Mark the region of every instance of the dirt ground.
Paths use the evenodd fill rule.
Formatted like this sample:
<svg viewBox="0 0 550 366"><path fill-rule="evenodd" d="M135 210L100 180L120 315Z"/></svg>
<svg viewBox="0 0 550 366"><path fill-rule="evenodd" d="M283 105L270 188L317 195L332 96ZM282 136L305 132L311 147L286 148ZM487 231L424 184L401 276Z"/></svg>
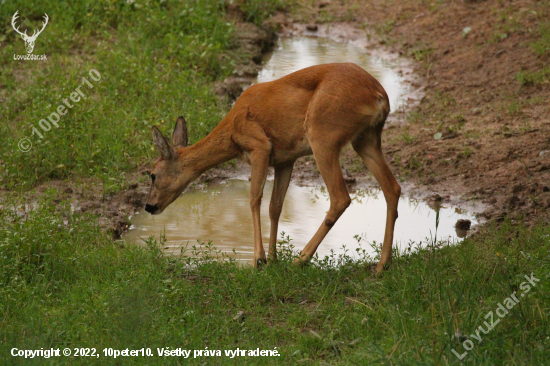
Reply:
<svg viewBox="0 0 550 366"><path fill-rule="evenodd" d="M383 134L383 146L389 163L398 178L422 192L424 196L439 197L448 202L482 203L481 218L499 221L507 217L531 224L548 219L550 210L550 85L547 79L538 85L521 85L516 76L520 72L536 71L549 63L548 57L537 56L530 44L537 40L538 21L549 18L550 8L539 1L460 1L443 3L415 0L393 1L334 1L322 0L302 7L292 13L279 13L261 27L245 22L237 5L228 7L229 18L236 23L237 37L236 52L243 55L233 76L215 86L220 97L234 100L258 73L263 53L270 50L276 38L275 31L290 32L308 24L310 29L326 24L344 23L348 28L367 32L370 52L381 51L407 58L417 77L413 84L423 95L394 121L389 121ZM73 182L47 182L33 193L39 195L51 187L75 201L74 210L99 214L101 226L109 227L115 238L130 226L128 218L144 206L148 190L148 166L144 166L127 177L128 187L119 194L107 195L92 182L79 182L76 189ZM241 163L224 165L205 174L191 189L213 181L246 176L249 169ZM343 170L352 190L356 181L363 181L370 176L353 152L345 151L342 161ZM298 160L293 176L294 182L305 184L321 181L313 157Z"/></svg>
<svg viewBox="0 0 550 366"><path fill-rule="evenodd" d="M413 0L397 1L376 0L367 2L318 1L312 6L308 6L297 16L279 15L281 25L292 28L292 23L324 23L326 19L344 21L377 37L381 48L385 47L415 61L415 70L425 86L425 98L408 112L404 123L388 123L383 135L383 146L393 170L401 177L440 195L445 199L458 195L461 199L485 203L484 218L501 220L505 217L524 220L530 224L547 218L550 205L550 85L547 79L539 85L521 85L516 76L520 72L537 71L549 63L548 52L545 58L536 54L530 44L538 40L538 22L550 18L550 5L542 1L457 1L445 3ZM356 165L351 154L343 161L349 172Z"/></svg>

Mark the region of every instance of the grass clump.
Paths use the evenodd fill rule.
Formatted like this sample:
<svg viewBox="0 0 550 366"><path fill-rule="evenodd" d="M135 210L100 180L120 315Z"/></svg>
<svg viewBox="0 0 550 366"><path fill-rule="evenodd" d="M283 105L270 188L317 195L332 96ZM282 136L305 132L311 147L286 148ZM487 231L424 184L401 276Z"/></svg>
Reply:
<svg viewBox="0 0 550 366"><path fill-rule="evenodd" d="M159 249L162 243L150 238L144 247L114 243L95 226L94 218L75 214L62 219L44 202L25 216L19 216L3 207L0 234L0 311L2 315L0 331L0 363L8 365L24 364L27 360L9 355L11 348L28 349L94 347L101 359L93 361L72 356L53 359L56 364L117 364L122 361L103 355L103 348L128 349L151 348L155 357L135 357L124 360L134 364L201 364L215 362L222 364L288 364L325 362L334 365L364 364L451 365L462 364L452 352L464 353L463 342L470 338L475 346L461 362L479 365L506 364L543 365L550 350L548 314L550 310L550 231L546 226L529 229L505 223L499 228L493 227L458 246L431 245L397 254L389 270L378 279L370 272L369 257L364 252L359 258L346 255L317 258L309 265L300 268L292 263L295 253L288 238L280 241L280 261L258 270L236 264L233 260L215 261L219 254L211 245L198 245L180 257L165 257ZM270 349L277 347L280 357L158 357L157 348L201 350ZM486 315L515 292L521 300L479 343L470 336L482 325ZM531 274L540 281L523 298L521 286Z"/></svg>
<svg viewBox="0 0 550 366"><path fill-rule="evenodd" d="M242 0L239 5L245 16L246 21L252 22L260 26L262 22L272 14L278 11L282 11L288 8L297 2L294 0L275 0L271 1L257 0Z"/></svg>
<svg viewBox="0 0 550 366"><path fill-rule="evenodd" d="M27 1L4 3L0 9L1 19L9 19L19 10L18 25L30 33L42 25L42 18L46 12L51 20L36 41L34 54L47 54L47 61L13 61L13 54L25 54L24 42L9 26L0 31L2 46L0 50L0 84L2 88L0 108L4 121L0 127L2 137L0 169L1 184L10 189L26 189L49 179L65 179L72 176L94 176L104 180L134 168L153 155L149 129L155 124L168 133L177 115L185 115L189 122L191 140L196 141L206 135L222 118L228 106L220 102L211 90L212 82L230 74L235 65L231 52L234 45L233 25L225 19L225 2L217 0L197 1L92 1L80 0L71 2L47 0L37 5ZM64 103L63 98L73 105L59 120L56 128L49 118ZM32 143L31 151L24 153L18 150L18 140L28 138ZM78 103L71 102L69 97L79 85L84 95ZM89 71L97 70L101 79L97 82L90 79ZM82 81L84 76L91 83L91 87Z"/></svg>
<svg viewBox="0 0 550 366"><path fill-rule="evenodd" d="M549 83L550 81L550 66L544 66L541 70L535 71L523 71L516 74L516 78L521 85L522 86L536 86Z"/></svg>
<svg viewBox="0 0 550 366"><path fill-rule="evenodd" d="M540 56L546 56L550 55L550 22L540 24L539 32L540 39L535 42L530 45L536 53Z"/></svg>
<svg viewBox="0 0 550 366"><path fill-rule="evenodd" d="M538 86L550 83L550 66L546 65L539 70L533 71L522 71L516 74L516 78L522 86ZM550 21L545 23L541 23L538 32L540 37L537 41L532 43L531 46L538 55L544 58L550 55Z"/></svg>

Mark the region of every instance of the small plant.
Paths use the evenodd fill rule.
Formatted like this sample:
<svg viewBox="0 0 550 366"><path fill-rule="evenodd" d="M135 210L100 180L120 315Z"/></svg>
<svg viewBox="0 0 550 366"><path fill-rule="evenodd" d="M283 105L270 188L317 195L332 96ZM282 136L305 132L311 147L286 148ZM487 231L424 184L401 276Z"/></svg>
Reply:
<svg viewBox="0 0 550 366"><path fill-rule="evenodd" d="M408 130L408 128L405 128L403 133L401 137L402 137L406 144L410 144L414 142L416 140L416 136L411 135Z"/></svg>
<svg viewBox="0 0 550 366"><path fill-rule="evenodd" d="M375 28L378 34L382 36L385 36L389 34L393 28L394 22L393 20L388 20L383 24L379 25L375 25Z"/></svg>
<svg viewBox="0 0 550 366"><path fill-rule="evenodd" d="M355 173L357 173L363 171L365 166L362 160L357 158L354 158L352 162L348 168L350 172Z"/></svg>
<svg viewBox="0 0 550 366"><path fill-rule="evenodd" d="M548 84L550 81L550 66L544 66L541 70L537 71L523 71L516 74L516 78L519 82L521 86L531 86L535 85Z"/></svg>
<svg viewBox="0 0 550 366"><path fill-rule="evenodd" d="M531 46L538 55L543 56L550 55L550 21L540 25L539 31L540 39L537 41L531 44Z"/></svg>
<svg viewBox="0 0 550 366"><path fill-rule="evenodd" d="M507 109L510 116L515 116L521 114L522 105L520 101L519 100L515 100L508 104Z"/></svg>
<svg viewBox="0 0 550 366"><path fill-rule="evenodd" d="M431 55L433 51L433 49L429 48L419 48L414 50L413 51L413 57L414 57L416 61L423 61L429 58Z"/></svg>
<svg viewBox="0 0 550 366"><path fill-rule="evenodd" d="M466 122L465 118L460 114L459 114L452 116L452 118L454 123L451 125L446 127L446 128L449 132L458 133L464 125Z"/></svg>
<svg viewBox="0 0 550 366"><path fill-rule="evenodd" d="M418 123L421 121L421 115L420 113L415 111L412 111L408 113L407 119L409 123L417 124Z"/></svg>
<svg viewBox="0 0 550 366"><path fill-rule="evenodd" d="M410 170L416 170L420 168L421 167L421 163L416 154L410 157L408 167Z"/></svg>
<svg viewBox="0 0 550 366"><path fill-rule="evenodd" d="M259 25L269 16L277 11L283 10L288 6L292 4L292 1L284 0L276 0L267 2L260 0L246 0L241 2L240 6L246 17L246 21L251 21L258 25Z"/></svg>

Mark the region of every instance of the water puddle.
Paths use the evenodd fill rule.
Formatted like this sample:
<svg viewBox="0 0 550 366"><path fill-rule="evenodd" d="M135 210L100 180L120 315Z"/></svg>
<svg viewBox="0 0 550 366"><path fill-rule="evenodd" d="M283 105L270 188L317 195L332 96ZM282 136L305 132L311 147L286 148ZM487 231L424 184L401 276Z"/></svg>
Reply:
<svg viewBox="0 0 550 366"><path fill-rule="evenodd" d="M197 239L206 242L211 240L216 247L224 252L230 253L234 249L238 253L237 259L251 261L253 257L253 228L249 200L250 182L241 180L231 180L224 183L212 185L207 189L185 192L160 215L152 216L142 211L132 219L132 228L124 237L127 242L142 242L150 236L159 237L163 232L166 237L165 252L179 254L182 246L196 244ZM386 204L382 193L377 189L360 189L351 194L352 203L335 225L321 244L318 250L320 258L330 254L331 250L341 254L343 245L354 253L358 245L357 235L363 239L363 248L367 249L365 242L383 242L386 214ZM279 233L284 232L290 237L298 249L303 249L322 222L331 203L324 187L302 187L291 184L288 190L279 224ZM395 230L395 241L397 246L406 247L410 241L423 242L435 234L436 211L425 203L410 198L401 198L399 205L399 215ZM454 226L458 219L471 220L473 225L478 223L472 214L455 207L440 207L437 238L453 241L459 240ZM261 210L263 243L266 248L269 238L269 203L273 182L267 181Z"/></svg>

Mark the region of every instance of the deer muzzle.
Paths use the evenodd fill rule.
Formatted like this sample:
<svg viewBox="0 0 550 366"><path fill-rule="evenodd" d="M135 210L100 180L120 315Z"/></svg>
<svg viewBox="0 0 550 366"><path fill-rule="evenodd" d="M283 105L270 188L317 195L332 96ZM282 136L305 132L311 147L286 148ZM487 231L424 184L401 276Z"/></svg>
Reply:
<svg viewBox="0 0 550 366"><path fill-rule="evenodd" d="M158 211L158 205L154 205L146 204L145 209L145 211L153 215L157 213Z"/></svg>

